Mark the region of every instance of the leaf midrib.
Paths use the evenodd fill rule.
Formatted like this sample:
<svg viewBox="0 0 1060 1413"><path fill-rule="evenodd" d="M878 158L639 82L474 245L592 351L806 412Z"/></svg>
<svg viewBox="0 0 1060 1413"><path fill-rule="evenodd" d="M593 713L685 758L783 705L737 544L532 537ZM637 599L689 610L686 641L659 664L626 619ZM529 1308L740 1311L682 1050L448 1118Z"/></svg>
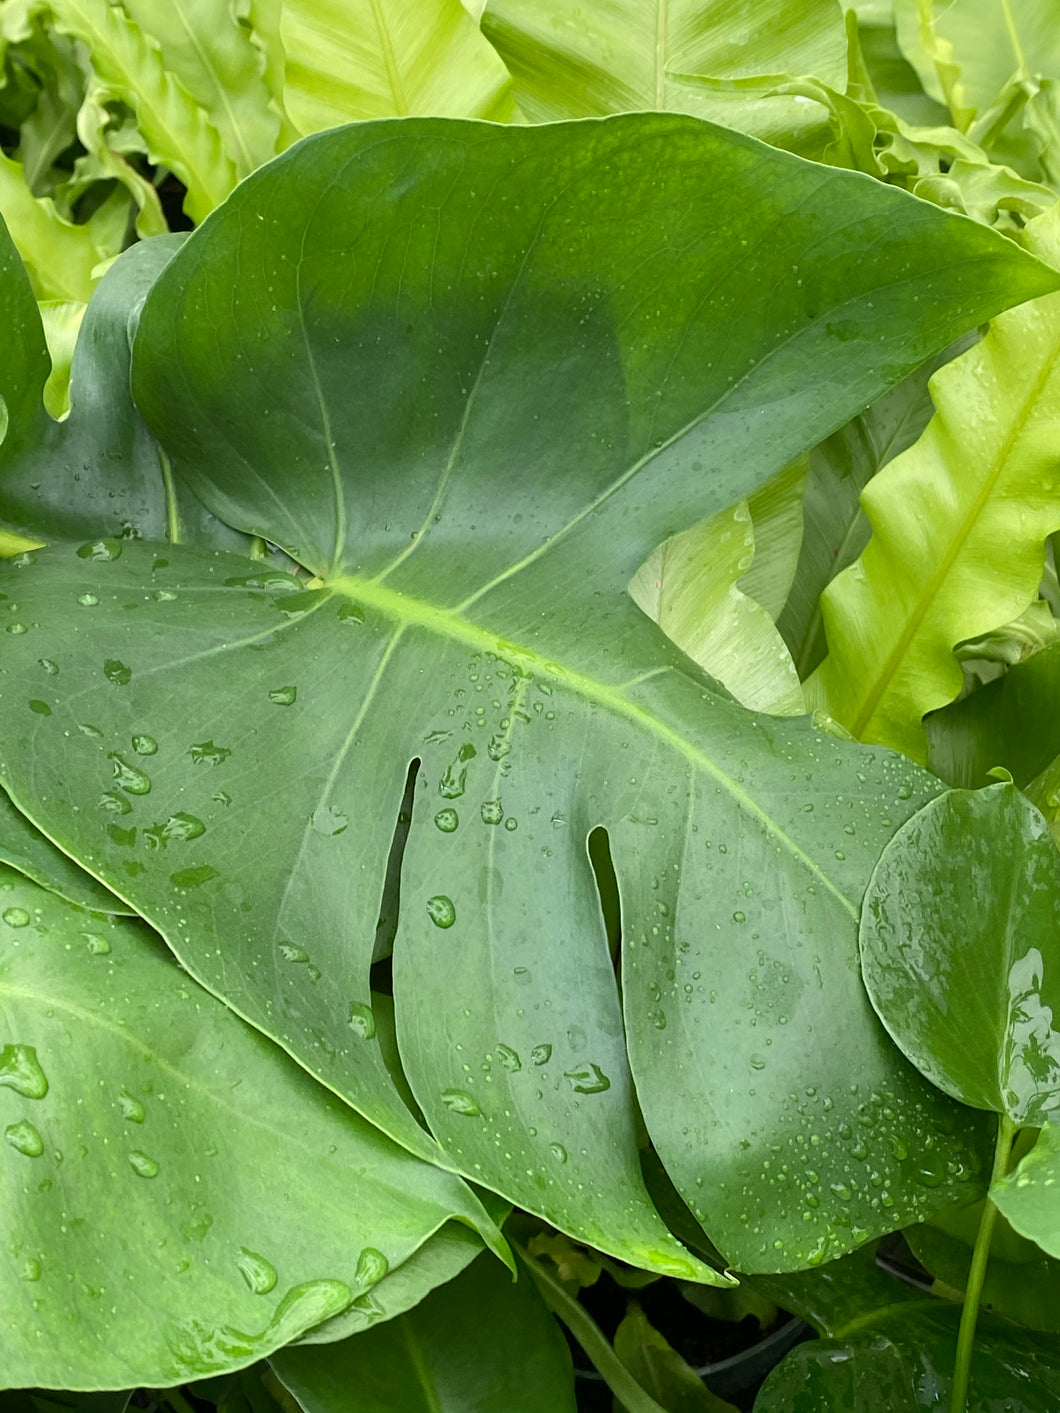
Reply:
<svg viewBox="0 0 1060 1413"><path fill-rule="evenodd" d="M507 640L465 618L459 610L442 607L389 588L378 581L342 574L326 581L326 589L393 620L401 628L420 627L437 636L484 653L493 653L538 676L549 678L566 688L572 695L613 713L662 743L721 786L741 810L756 821L841 904L845 911L856 920L859 909L850 899L741 784L679 732L626 695L628 688L650 677L674 670L664 665L652 672L639 674L620 687L611 686L525 646Z"/></svg>

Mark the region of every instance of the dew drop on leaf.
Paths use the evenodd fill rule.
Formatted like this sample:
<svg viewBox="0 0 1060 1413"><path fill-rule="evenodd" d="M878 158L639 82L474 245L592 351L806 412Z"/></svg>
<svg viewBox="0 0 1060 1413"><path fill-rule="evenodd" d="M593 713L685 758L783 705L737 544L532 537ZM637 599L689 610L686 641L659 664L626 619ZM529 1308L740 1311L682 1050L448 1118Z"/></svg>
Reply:
<svg viewBox="0 0 1060 1413"><path fill-rule="evenodd" d="M521 1058L513 1048L503 1044L497 1044L496 1051L498 1058L505 1069L511 1072L521 1071Z"/></svg>
<svg viewBox="0 0 1060 1413"><path fill-rule="evenodd" d="M306 951L302 948L293 944L285 943L279 945L278 949L282 958L287 962L300 964L307 963L309 959Z"/></svg>
<svg viewBox="0 0 1060 1413"><path fill-rule="evenodd" d="M30 710L36 714L42 716L47 717L52 715L52 710L49 704L40 699L30 699L27 704Z"/></svg>
<svg viewBox="0 0 1060 1413"><path fill-rule="evenodd" d="M159 1163L141 1150L132 1150L128 1156L129 1164L137 1175L144 1178L153 1178L159 1173Z"/></svg>
<svg viewBox="0 0 1060 1413"><path fill-rule="evenodd" d="M132 808L131 804L122 796L114 792L105 792L99 799L98 803L99 807L112 813L123 815L130 813Z"/></svg>
<svg viewBox="0 0 1060 1413"><path fill-rule="evenodd" d="M349 1007L348 1024L349 1028L362 1039L368 1040L374 1038L376 1031L376 1024L374 1014L371 1006L363 1002L352 1002Z"/></svg>
<svg viewBox="0 0 1060 1413"><path fill-rule="evenodd" d="M456 917L455 907L451 899L444 895L435 895L427 900L426 908L429 918L435 926L444 929L450 928L454 924Z"/></svg>
<svg viewBox="0 0 1060 1413"><path fill-rule="evenodd" d="M77 603L82 606L87 607L99 605L99 597L90 592L86 592L77 596Z"/></svg>
<svg viewBox="0 0 1060 1413"><path fill-rule="evenodd" d="M549 1145L551 1154L559 1163L563 1164L567 1163L568 1155L567 1151L563 1145L559 1143L553 1143Z"/></svg>
<svg viewBox="0 0 1060 1413"><path fill-rule="evenodd" d="M437 812L434 817L434 823L439 830L445 833L455 832L459 824L459 817L457 811L451 808L446 808Z"/></svg>
<svg viewBox="0 0 1060 1413"><path fill-rule="evenodd" d="M544 1043L536 1046L532 1049L530 1056L531 1063L537 1066L543 1066L548 1062L552 1054L552 1045L548 1043Z"/></svg>
<svg viewBox="0 0 1060 1413"><path fill-rule="evenodd" d="M144 1105L126 1090L122 1089L119 1093L118 1100L122 1113L123 1118L131 1122L143 1123L145 1118Z"/></svg>
<svg viewBox="0 0 1060 1413"><path fill-rule="evenodd" d="M44 1144L40 1134L34 1125L27 1120L21 1120L6 1127L4 1131L5 1140L14 1149L25 1156L33 1158L41 1156L44 1150Z"/></svg>
<svg viewBox="0 0 1060 1413"><path fill-rule="evenodd" d="M247 1286L253 1293L262 1295L267 1294L274 1288L277 1282L277 1272L271 1263L259 1254L245 1247L240 1247L236 1264Z"/></svg>
<svg viewBox="0 0 1060 1413"><path fill-rule="evenodd" d="M41 1279L42 1270L40 1262L36 1258L28 1257L23 1262L20 1273L21 1279L31 1283L35 1283Z"/></svg>
<svg viewBox="0 0 1060 1413"><path fill-rule="evenodd" d="M86 560L108 562L118 559L122 552L122 542L114 538L100 538L83 544L76 550L77 557Z"/></svg>
<svg viewBox="0 0 1060 1413"><path fill-rule="evenodd" d="M8 1087L24 1097L36 1100L42 1099L48 1094L49 1082L37 1058L35 1047L16 1043L4 1045L0 1052L0 1086Z"/></svg>
<svg viewBox="0 0 1060 1413"><path fill-rule="evenodd" d="M593 1094L603 1092L610 1088L610 1081L597 1064L591 1062L574 1070L564 1072L564 1076L569 1082L575 1092L583 1094Z"/></svg>
<svg viewBox="0 0 1060 1413"><path fill-rule="evenodd" d="M117 686L127 685L131 681L132 670L119 659L106 659L103 666L104 674L109 682Z"/></svg>
<svg viewBox="0 0 1060 1413"><path fill-rule="evenodd" d="M294 703L297 696L297 687L293 685L286 685L269 691L268 700L274 704L287 706Z"/></svg>
<svg viewBox="0 0 1060 1413"><path fill-rule="evenodd" d="M133 795L145 795L150 792L151 786L150 778L142 771L126 762L120 754L114 753L109 753L108 758L112 763L113 777L120 788Z"/></svg>
<svg viewBox="0 0 1060 1413"><path fill-rule="evenodd" d="M26 910L19 907L8 907L2 914L2 920L11 928L21 928L27 926L31 920L31 916Z"/></svg>
<svg viewBox="0 0 1060 1413"><path fill-rule="evenodd" d="M355 625L364 624L365 616L363 608L353 602L346 602L340 608L338 614L338 620L346 624Z"/></svg>
<svg viewBox="0 0 1060 1413"><path fill-rule="evenodd" d="M44 671L47 675L54 675L58 674L59 670L58 666L53 660L45 658L38 659L38 664Z"/></svg>
<svg viewBox="0 0 1060 1413"><path fill-rule="evenodd" d="M497 799L483 803L480 810L480 814L484 823L491 825L499 825L503 818L503 810L501 801Z"/></svg>
<svg viewBox="0 0 1060 1413"><path fill-rule="evenodd" d="M134 751L141 756L148 756L156 754L158 749L157 741L148 734L137 734L130 739Z"/></svg>
<svg viewBox="0 0 1060 1413"><path fill-rule="evenodd" d="M344 811L330 806L324 806L313 813L311 820L311 825L315 833L325 837L333 837L341 834L348 828L348 817Z"/></svg>
<svg viewBox="0 0 1060 1413"><path fill-rule="evenodd" d="M216 745L211 739L200 743L193 743L187 751L193 762L214 765L220 764L231 755L231 749Z"/></svg>
<svg viewBox="0 0 1060 1413"><path fill-rule="evenodd" d="M85 942L89 953L93 955L105 955L110 953L111 945L107 938L98 933L84 932L81 935Z"/></svg>
<svg viewBox="0 0 1060 1413"><path fill-rule="evenodd" d="M366 1289L377 1284L387 1275L389 1268L389 1261L383 1253L374 1247L366 1247L359 1253L354 1278L361 1289Z"/></svg>
<svg viewBox="0 0 1060 1413"><path fill-rule="evenodd" d="M457 1089L444 1089L441 1094L441 1099L444 1106L451 1111L467 1117L477 1117L481 1115L481 1111L475 1099L465 1091Z"/></svg>

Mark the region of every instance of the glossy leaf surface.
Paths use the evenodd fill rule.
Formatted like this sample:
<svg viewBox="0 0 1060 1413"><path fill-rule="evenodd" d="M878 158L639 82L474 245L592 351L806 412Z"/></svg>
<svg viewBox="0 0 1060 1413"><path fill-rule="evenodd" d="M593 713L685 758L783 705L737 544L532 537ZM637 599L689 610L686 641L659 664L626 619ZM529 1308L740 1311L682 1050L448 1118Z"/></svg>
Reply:
<svg viewBox="0 0 1060 1413"><path fill-rule="evenodd" d="M459 1180L410 1156L365 1123L183 973L147 929L138 923L87 915L7 869L0 871L0 992L5 1023L0 1046L0 1115L6 1246L0 1281L6 1318L3 1381L6 1387L115 1387L178 1382L250 1363L368 1294L453 1215L490 1230L472 1194Z"/></svg>
<svg viewBox="0 0 1060 1413"><path fill-rule="evenodd" d="M924 1413L948 1406L960 1308L933 1303L915 1303L866 1323L843 1339L814 1341L794 1349L768 1378L755 1403L755 1413L880 1413ZM1053 1337L1021 1331L1006 1324L980 1318L972 1360L968 1413L1039 1413L1056 1405L1060 1392Z"/></svg>
<svg viewBox="0 0 1060 1413"><path fill-rule="evenodd" d="M1016 1168L992 1187L991 1196L1003 1214L1017 1231L1055 1258L1060 1258L1060 1128L1051 1122L1043 1128L1033 1149L1024 1156Z"/></svg>
<svg viewBox="0 0 1060 1413"><path fill-rule="evenodd" d="M500 1408L516 1413L575 1413L574 1383L569 1352L560 1331L525 1272L516 1282L498 1260L487 1255L411 1310L350 1339L324 1347L286 1349L271 1358L272 1368L306 1413L405 1413L493 1413Z"/></svg>
<svg viewBox="0 0 1060 1413"><path fill-rule="evenodd" d="M998 317L979 344L935 374L930 385L937 412L921 439L866 486L861 498L873 535L859 560L829 586L821 600L829 652L813 681L832 715L857 737L892 745L918 761L927 759L922 715L956 698L963 681L952 647L1017 617L1037 595L1047 535L1060 526L1060 481L1057 477L1054 445L1060 410L1060 295L1053 295ZM1028 228L1027 241L1048 259L1060 259L1060 220L1055 211Z"/></svg>
<svg viewBox="0 0 1060 1413"><path fill-rule="evenodd" d="M1007 1114L1018 1125L1040 1125L1060 1107L1060 1032L1053 1028L1053 1014L1060 1011L1060 944L1056 925L1060 903L1060 856L1044 818L1013 785L1001 784L977 792L951 791L933 800L899 830L883 852L865 896L861 928L862 971L871 1002L898 1046L932 1082L966 1104Z"/></svg>
<svg viewBox="0 0 1060 1413"><path fill-rule="evenodd" d="M977 1126L906 1067L872 1017L856 971L856 909L881 844L936 785L899 758L821 738L805 721L766 723L721 698L624 595L629 576L668 532L737 500L987 311L1055 279L1009 243L910 199L681 117L636 116L526 130L405 120L313 138L250 179L184 247L149 292L135 343L133 390L182 482L228 525L278 544L322 581L312 589L225 555L132 542L111 562L42 550L26 613L39 627L4 658L3 776L19 807L143 912L194 974L401 1143L438 1158L395 1087L374 1039L368 975L388 851L411 760L421 761L403 872L393 986L401 1057L417 1101L449 1162L528 1210L634 1264L710 1278L670 1240L642 1185L631 1103L631 1067L648 1127L676 1184L734 1264L778 1269L821 1259L936 1208L976 1166ZM622 1010L585 838L607 828L624 910ZM63 674L49 719L24 706L51 643ZM52 784L60 772L91 800L118 800L74 813ZM64 734L69 714L103 734ZM140 759L132 742L142 733L158 750ZM781 1225L765 1218L785 1184Z"/></svg>

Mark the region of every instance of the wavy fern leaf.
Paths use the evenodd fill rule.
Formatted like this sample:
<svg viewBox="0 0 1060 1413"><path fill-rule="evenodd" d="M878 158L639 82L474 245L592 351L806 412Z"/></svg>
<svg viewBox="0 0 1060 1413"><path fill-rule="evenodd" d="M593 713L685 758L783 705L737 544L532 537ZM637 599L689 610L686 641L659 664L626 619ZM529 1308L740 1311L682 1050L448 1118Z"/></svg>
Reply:
<svg viewBox="0 0 1060 1413"><path fill-rule="evenodd" d="M832 582L821 598L829 654L806 686L810 703L823 706L856 737L896 747L922 763L928 754L922 715L953 700L962 686L962 672L952 650L957 643L981 636L1017 617L1036 597L1043 566L1045 537L1060 526L1060 296L1050 295L999 315L981 343L934 375L930 387L937 412L920 439L867 484L861 498L873 535L860 559ZM1054 210L1028 227L1026 244L1049 263L1060 264L1060 212Z"/></svg>
<svg viewBox="0 0 1060 1413"><path fill-rule="evenodd" d="M195 220L201 220L230 193L237 181L236 167L226 154L220 134L204 110L168 69L157 46L123 10L105 0L51 0L57 29L80 40L89 48L96 73L114 96L128 103L134 110L151 159L171 169L188 189L186 211Z"/></svg>

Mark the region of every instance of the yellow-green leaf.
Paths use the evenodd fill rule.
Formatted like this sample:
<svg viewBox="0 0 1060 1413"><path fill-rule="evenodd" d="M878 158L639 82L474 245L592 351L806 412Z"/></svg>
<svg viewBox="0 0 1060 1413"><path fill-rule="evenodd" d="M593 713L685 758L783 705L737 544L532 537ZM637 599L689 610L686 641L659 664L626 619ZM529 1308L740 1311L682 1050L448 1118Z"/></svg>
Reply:
<svg viewBox="0 0 1060 1413"><path fill-rule="evenodd" d="M831 583L821 600L830 653L806 686L809 701L826 709L858 738L894 746L920 762L927 757L922 715L953 700L962 687L962 672L952 650L957 643L983 635L1017 617L1037 597L1046 536L1060 525L1060 474L1056 461L1060 424L1060 296L1049 295L1002 314L979 344L935 374L930 385L937 412L922 437L867 484L861 500L873 536L859 560ZM1060 262L1060 214L1055 210L1028 226L1026 244L1050 263Z"/></svg>

